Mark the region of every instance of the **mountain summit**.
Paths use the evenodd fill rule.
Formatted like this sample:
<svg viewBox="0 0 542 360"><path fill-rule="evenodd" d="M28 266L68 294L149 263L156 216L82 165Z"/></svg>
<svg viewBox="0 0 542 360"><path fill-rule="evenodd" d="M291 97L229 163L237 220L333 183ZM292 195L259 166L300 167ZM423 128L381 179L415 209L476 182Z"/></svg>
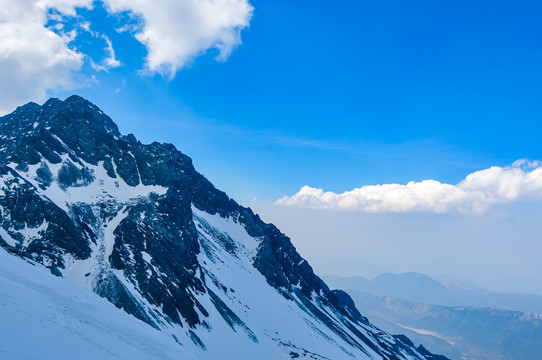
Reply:
<svg viewBox="0 0 542 360"><path fill-rule="evenodd" d="M113 121L96 106L79 96L71 96L64 101L51 99L41 106L31 102L0 118L0 245L11 252L45 266L54 274L81 284L145 323L170 335L182 348L188 358L209 359L288 359L302 357L321 359L438 359L421 347L417 349L404 336L393 336L374 327L359 313L350 297L343 292L330 290L298 253L288 238L273 225L264 222L248 208L242 207L195 170L191 160L170 144L142 144L132 135L122 135Z"/></svg>

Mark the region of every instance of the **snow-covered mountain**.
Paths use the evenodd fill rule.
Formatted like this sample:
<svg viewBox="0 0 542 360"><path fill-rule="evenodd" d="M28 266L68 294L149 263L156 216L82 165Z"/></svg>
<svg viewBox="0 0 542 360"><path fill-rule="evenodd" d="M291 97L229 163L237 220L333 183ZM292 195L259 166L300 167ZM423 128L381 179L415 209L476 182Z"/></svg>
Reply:
<svg viewBox="0 0 542 360"><path fill-rule="evenodd" d="M360 314L347 294L340 291L331 291L298 253L288 238L273 225L264 222L248 208L242 207L214 186L194 169L190 158L170 144L142 144L132 135L123 136L110 118L94 105L77 95L64 100L51 99L41 106L31 102L0 119L0 244L8 251L49 268L52 274L71 280L94 292L167 336L187 358L210 359L283 359L300 358L327 359L439 359L421 347L417 348L404 336L393 336L376 328ZM29 338L26 343L37 347L42 340Z"/></svg>

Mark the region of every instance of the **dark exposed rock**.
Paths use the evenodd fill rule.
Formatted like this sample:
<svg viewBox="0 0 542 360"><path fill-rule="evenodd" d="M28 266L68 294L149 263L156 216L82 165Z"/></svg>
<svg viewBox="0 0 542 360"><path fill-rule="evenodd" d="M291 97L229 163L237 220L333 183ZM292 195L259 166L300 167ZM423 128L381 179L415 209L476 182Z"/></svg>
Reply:
<svg viewBox="0 0 542 360"><path fill-rule="evenodd" d="M367 324L370 324L367 318L361 315L356 307L354 302L350 296L345 292L341 290L332 290L333 295L337 298L337 303L340 307L344 308L353 320L356 321Z"/></svg>
<svg viewBox="0 0 542 360"><path fill-rule="evenodd" d="M3 189L4 195L0 197L0 206L2 210L2 227L7 234L17 242L15 246L21 253L34 260L60 268L64 268L63 253L68 252L78 259L84 259L89 257L91 251L89 245L92 235L85 231L81 223L75 222L61 209L49 200L38 195L33 186L5 165L0 165L0 174L5 180L6 185ZM21 232L28 228L38 229L42 224L48 224L39 234L39 240L24 245ZM2 239L6 244L9 239Z"/></svg>
<svg viewBox="0 0 542 360"><path fill-rule="evenodd" d="M141 305L130 293L116 276L111 274L102 274L103 276L99 278L94 290L97 294L107 299L119 308L124 310L128 313L158 329L156 322L143 310Z"/></svg>
<svg viewBox="0 0 542 360"><path fill-rule="evenodd" d="M38 176L38 183L39 181L41 187L44 188L48 187L52 182L53 180L53 176L47 164L48 163L42 162L40 166L36 171L36 175Z"/></svg>
<svg viewBox="0 0 542 360"><path fill-rule="evenodd" d="M59 184L62 188L75 187L80 187L89 185L94 179L92 172L86 167L80 169L74 165L71 161L67 160L62 165L58 173L57 179Z"/></svg>
<svg viewBox="0 0 542 360"><path fill-rule="evenodd" d="M419 353L425 356L427 360L450 360L450 359L442 355L439 355L433 354L426 349L425 348L423 345L419 345L416 349Z"/></svg>

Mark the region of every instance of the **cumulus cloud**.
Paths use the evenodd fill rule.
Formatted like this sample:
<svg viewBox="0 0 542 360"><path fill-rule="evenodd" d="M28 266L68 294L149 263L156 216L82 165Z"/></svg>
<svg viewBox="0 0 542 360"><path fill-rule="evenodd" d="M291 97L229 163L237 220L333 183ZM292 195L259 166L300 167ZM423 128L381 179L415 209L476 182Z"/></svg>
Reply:
<svg viewBox="0 0 542 360"><path fill-rule="evenodd" d="M538 162L529 162L525 160L519 160L508 167L493 167L472 173L459 183L455 185L443 183L435 180L426 180L419 182L410 182L406 185L396 184L368 185L339 194L331 192L325 192L321 189L304 186L295 194L290 197L286 196L275 201L274 205L312 208L317 209L343 209L374 213L383 212L404 212L459 213L478 214L483 213L493 205L527 199L542 199L542 164Z"/></svg>
<svg viewBox="0 0 542 360"><path fill-rule="evenodd" d="M146 70L173 78L176 72L198 56L210 49L218 49L217 60L226 60L233 49L241 43L240 31L248 26L252 15L252 7L247 0L164 0L157 2L145 0L103 0L110 12L117 13L127 12L140 18L143 22L135 35L136 39L146 46L148 53L146 60Z"/></svg>
<svg viewBox="0 0 542 360"><path fill-rule="evenodd" d="M73 72L78 71L83 63L83 54L71 48L69 44L75 36L74 32L64 33L48 29L46 25L51 16L50 10L53 9L65 15L75 15L75 7L90 7L93 0L0 0L0 80L0 113L6 113L13 110L18 105L31 100L38 101L45 100L47 89L60 90L74 87Z"/></svg>

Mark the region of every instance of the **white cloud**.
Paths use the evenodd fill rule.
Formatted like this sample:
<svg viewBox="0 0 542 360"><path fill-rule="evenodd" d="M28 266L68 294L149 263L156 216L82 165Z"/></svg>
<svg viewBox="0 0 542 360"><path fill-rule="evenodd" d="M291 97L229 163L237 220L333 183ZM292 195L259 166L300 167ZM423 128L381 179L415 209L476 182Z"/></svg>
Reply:
<svg viewBox="0 0 542 360"><path fill-rule="evenodd" d="M28 101L41 101L45 99L47 90L51 89L55 90L68 89L74 87L73 72L79 70L83 62L83 54L72 49L69 45L75 35L74 31L65 34L56 33L45 27L48 20L48 10L54 8L65 15L75 15L75 7L90 7L93 0L0 0L0 113L6 113L13 110L17 106Z"/></svg>
<svg viewBox="0 0 542 360"><path fill-rule="evenodd" d="M146 46L148 53L146 60L146 70L173 78L177 71L188 64L196 57L210 49L219 49L217 60L225 60L234 48L241 43L240 31L248 26L252 13L252 7L247 0L163 0L159 2L144 0L103 0L111 12L116 13L129 12L142 18L142 26L135 35L137 40Z"/></svg>
<svg viewBox="0 0 542 360"><path fill-rule="evenodd" d="M30 1L36 4L36 6L43 10L54 9L63 14L71 16L76 16L76 8L91 8L94 0L39 0L35 1ZM19 2L24 2L22 1L16 1Z"/></svg>
<svg viewBox="0 0 542 360"><path fill-rule="evenodd" d="M87 60L96 71L105 71L122 65L116 57L110 38L105 34L93 32L89 21L80 17L76 8L91 8L96 0L0 0L0 115L13 110L17 106L30 101L44 101L49 90L69 90L86 85L74 80L83 78L80 73L82 65ZM210 49L218 49L217 60L225 60L236 46L241 43L240 31L248 25L253 12L248 0L102 0L112 15L126 15L133 20L119 28L119 32L128 31L148 49L145 70L151 73L159 73L170 78L174 77L175 73L195 58ZM106 43L104 50L105 57L99 64L83 53L85 49L75 49L73 43L78 31L88 32L96 38L102 37ZM65 31L65 17L77 17L77 30Z"/></svg>
<svg viewBox="0 0 542 360"><path fill-rule="evenodd" d="M93 38L100 39L104 40L105 46L103 49L105 56L103 60L99 63L97 63L89 56L87 56L91 66L95 71L103 71L108 72L110 69L115 68L122 66L122 64L116 57L114 48L111 39L105 34L95 31L91 30L91 23L88 21L82 21L77 24L79 28L85 32L89 33Z"/></svg>
<svg viewBox="0 0 542 360"><path fill-rule="evenodd" d="M103 71L108 72L110 69L115 68L122 66L121 62L116 58L114 49L111 40L107 36L102 34L101 37L106 41L106 46L104 49L106 56L103 61L99 64L95 63L91 58L91 65L95 71Z"/></svg>
<svg viewBox="0 0 542 360"><path fill-rule="evenodd" d="M432 180L426 180L419 182L410 182L406 185L398 184L389 184L365 186L341 193L325 192L321 189L304 186L297 193L290 197L286 196L275 201L274 205L312 208L317 209L345 209L366 212L419 212L448 213L455 212L475 214L482 213L495 204L535 198L542 199L542 164L538 162L529 162L525 160L520 160L508 167L493 167L470 174L462 181L456 185L447 184Z"/></svg>
<svg viewBox="0 0 542 360"><path fill-rule="evenodd" d="M80 28L89 33L93 34L92 30L90 29L90 25L91 25L89 21L84 21L79 24Z"/></svg>

